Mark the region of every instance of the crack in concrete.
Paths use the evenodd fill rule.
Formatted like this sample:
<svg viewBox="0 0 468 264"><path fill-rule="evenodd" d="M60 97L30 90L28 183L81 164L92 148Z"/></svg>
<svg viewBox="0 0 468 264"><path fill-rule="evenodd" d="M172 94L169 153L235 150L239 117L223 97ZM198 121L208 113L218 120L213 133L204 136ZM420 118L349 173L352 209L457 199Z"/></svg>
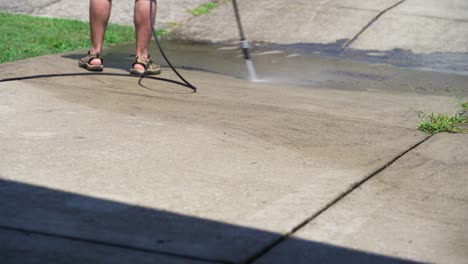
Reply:
<svg viewBox="0 0 468 264"><path fill-rule="evenodd" d="M335 7L337 8L350 10L365 11L378 12L381 10L378 10L370 8L364 8L354 7L339 5L330 5L331 7Z"/></svg>
<svg viewBox="0 0 468 264"><path fill-rule="evenodd" d="M468 22L468 20L467 19L451 18L442 17L436 16L426 15L410 14L400 13L396 13L401 16L412 17L416 17L432 19L441 20L456 22Z"/></svg>
<svg viewBox="0 0 468 264"><path fill-rule="evenodd" d="M376 176L382 172L397 161L408 153L415 149L422 144L429 140L434 135L430 135L421 141L411 147L397 156L380 168L371 173L363 179L357 182L351 186L345 191L330 202L321 209L305 220L298 225L289 232L284 235L248 259L243 263L247 264L251 264L258 260L283 242L290 238L297 232L304 227L310 223L329 209L334 206L368 181Z"/></svg>
<svg viewBox="0 0 468 264"><path fill-rule="evenodd" d="M389 11L393 9L406 1L407 0L402 0L389 7L381 12L375 17L365 26L361 29L361 31L356 34L353 38L344 43L345 44L341 47L344 49L348 48L348 47L356 41L360 36L363 33L370 27L383 15Z"/></svg>
<svg viewBox="0 0 468 264"><path fill-rule="evenodd" d="M398 155L384 165L373 172L361 180L352 185L345 191L330 202L321 209L295 227L290 231L268 245L242 263L247 264L251 264L258 260L279 245L291 237L297 232L344 199L350 194L367 182L385 170L397 161L416 148L426 142L434 136L432 134ZM77 237L67 235L50 233L48 232L33 230L22 228L0 225L0 229L14 231L24 233L30 233L49 237L81 242L86 243L141 252L159 255L209 263L226 264L235 264L231 261L215 259L211 259L200 257L180 254L147 248L122 244L114 243L106 241Z"/></svg>

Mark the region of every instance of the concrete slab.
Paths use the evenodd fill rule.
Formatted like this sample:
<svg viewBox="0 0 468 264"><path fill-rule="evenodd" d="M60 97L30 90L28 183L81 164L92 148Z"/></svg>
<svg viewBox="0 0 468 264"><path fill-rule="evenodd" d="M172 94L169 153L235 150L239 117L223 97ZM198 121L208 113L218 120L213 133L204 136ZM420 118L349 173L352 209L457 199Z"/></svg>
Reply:
<svg viewBox="0 0 468 264"><path fill-rule="evenodd" d="M404 49L416 53L456 52L463 53L468 53L468 25L468 8L465 0L438 1L408 0L385 13L368 28L364 29L376 16L401 1L334 1L309 1L295 0L283 5L273 5L268 1L257 1L253 3L246 1L240 1L243 23L249 40L288 44L304 42L310 43L333 44L338 41L353 39L361 30L366 29L350 47L354 49L365 50L383 50ZM177 36L192 39L208 41L218 41L238 38L230 6L225 6L215 11L214 15L191 18L185 27L175 30Z"/></svg>
<svg viewBox="0 0 468 264"><path fill-rule="evenodd" d="M326 248L311 247L311 243L298 244L298 240L314 241L335 247L381 255L393 256L428 263L466 263L468 257L468 176L466 172L468 144L468 135L464 134L453 135L449 134L442 134L436 136L412 151L328 210L294 235L292 239L280 245L256 263L310 263L348 256L345 262L353 262L352 254L337 256L334 251Z"/></svg>
<svg viewBox="0 0 468 264"><path fill-rule="evenodd" d="M390 11L390 13L395 14L411 16L431 18L438 19L436 18L442 19L464 21L468 21L468 2L461 0L447 0L443 1L429 0L406 0L403 4Z"/></svg>
<svg viewBox="0 0 468 264"><path fill-rule="evenodd" d="M431 0L431 1L408 0L394 9L385 14L361 35L350 47L356 49L369 49L382 50L403 49L418 53L453 52L468 52L468 16L468 6L466 2L462 0L440 1Z"/></svg>
<svg viewBox="0 0 468 264"><path fill-rule="evenodd" d="M345 1L296 0L290 1L285 5L273 4L267 0L259 0L254 2L250 1L239 1L244 29L249 40L279 43L295 43L302 42L325 43L335 43L340 40L352 38L381 11L399 1L393 0L386 0L373 2L369 1L353 1L353 6ZM177 36L196 40L215 41L238 39L238 31L233 13L232 5L224 5L214 11L213 15L194 17L187 22L185 27L178 28L174 32Z"/></svg>
<svg viewBox="0 0 468 264"><path fill-rule="evenodd" d="M338 0L332 0L327 2L326 4L329 4L333 6L351 9L355 9L370 10L380 12L384 11L385 9L390 7L398 3L401 0L382 0L370 1L360 0L356 1ZM315 4L319 4L316 1Z"/></svg>
<svg viewBox="0 0 468 264"><path fill-rule="evenodd" d="M187 94L185 90L163 82L143 81L144 87L136 85L136 79L98 76L48 79L0 84L1 111L0 148L0 172L2 183L1 225L81 238L108 241L119 244L224 261L242 261L254 254L322 208L330 201L407 149L424 139L426 135L414 130L417 116L412 108L421 103L403 94L376 92L358 92L258 84L207 73L183 71L183 75L200 87L199 94ZM21 74L80 71L73 60L59 56L47 56L0 65L1 73L11 76L19 74L17 68L22 68ZM427 102L440 102L441 96L420 97ZM106 71L123 72L123 70L106 68ZM172 78L173 74L166 71L163 76ZM38 73L37 65L43 65Z"/></svg>

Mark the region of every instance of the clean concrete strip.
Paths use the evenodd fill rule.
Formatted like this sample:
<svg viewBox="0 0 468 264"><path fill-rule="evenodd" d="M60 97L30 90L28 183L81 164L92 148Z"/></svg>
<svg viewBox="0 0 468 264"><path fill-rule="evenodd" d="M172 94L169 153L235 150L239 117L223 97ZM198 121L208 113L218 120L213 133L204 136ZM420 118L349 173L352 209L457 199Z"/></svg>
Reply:
<svg viewBox="0 0 468 264"><path fill-rule="evenodd" d="M373 18L388 6L393 4L399 0L361 1L349 1L341 0L328 1L318 0L293 0L285 2L277 2L273 3L269 0L244 1L239 1L239 6L246 34L249 39L255 41L263 41L277 43L332 43L353 37ZM194 17L188 20L183 27L176 28L173 32L183 38L205 41L221 41L237 39L236 23L231 5L223 5L209 15Z"/></svg>
<svg viewBox="0 0 468 264"><path fill-rule="evenodd" d="M374 25L362 34L360 38L350 45L350 48L359 49L367 49L384 50L401 49L408 50L418 53L457 52L464 53L468 53L468 5L466 0L449 0L445 1L429 0L409 0L391 10L383 17L374 23Z"/></svg>
<svg viewBox="0 0 468 264"><path fill-rule="evenodd" d="M468 184L467 164L468 134L439 134L417 147L380 174L373 178L300 230L292 237L271 251L256 263L308 263L328 261L355 263L364 258L376 258L391 260L391 258L407 259L429 263L466 263L468 256Z"/></svg>
<svg viewBox="0 0 468 264"><path fill-rule="evenodd" d="M345 43L343 46L343 48L347 48L358 39L360 35L368 29L373 24L383 15L387 12L391 10L401 4L407 0L402 0L397 3L389 7L381 12L374 18L360 31L352 38L346 42Z"/></svg>

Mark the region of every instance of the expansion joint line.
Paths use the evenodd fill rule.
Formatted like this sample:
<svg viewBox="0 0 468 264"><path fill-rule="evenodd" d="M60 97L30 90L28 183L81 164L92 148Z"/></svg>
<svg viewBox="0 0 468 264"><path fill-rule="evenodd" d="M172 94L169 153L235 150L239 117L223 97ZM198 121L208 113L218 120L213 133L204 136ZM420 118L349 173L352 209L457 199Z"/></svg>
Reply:
<svg viewBox="0 0 468 264"><path fill-rule="evenodd" d="M353 38L345 42L342 48L345 49L347 48L357 40L360 36L363 33L383 15L387 12L393 9L406 1L407 0L402 0L389 7L381 12L375 17L365 26L361 30L361 31L356 34Z"/></svg>
<svg viewBox="0 0 468 264"><path fill-rule="evenodd" d="M277 246L291 237L298 231L304 227L335 205L345 198L354 191L371 179L386 169L408 153L415 149L422 144L429 140L434 135L429 135L424 139L417 143L388 162L380 168L371 173L363 179L357 182L351 186L344 192L338 196L310 217L305 220L295 227L289 232L285 234L276 240L271 244L264 248L244 262L245 264L249 264L253 263L258 260L272 250Z"/></svg>

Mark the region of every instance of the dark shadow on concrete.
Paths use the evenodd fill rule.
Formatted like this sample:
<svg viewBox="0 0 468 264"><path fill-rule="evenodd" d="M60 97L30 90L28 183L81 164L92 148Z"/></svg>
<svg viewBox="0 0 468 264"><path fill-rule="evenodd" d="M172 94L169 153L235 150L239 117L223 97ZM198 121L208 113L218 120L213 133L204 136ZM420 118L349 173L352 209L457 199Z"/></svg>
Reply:
<svg viewBox="0 0 468 264"><path fill-rule="evenodd" d="M0 255L1 263L137 263L242 263L256 255L262 257L261 251L283 235L279 234L175 213L96 198L12 181L0 180ZM413 263L406 260L359 251L305 240L294 239L288 241L294 245L277 257L278 263L374 263Z"/></svg>

